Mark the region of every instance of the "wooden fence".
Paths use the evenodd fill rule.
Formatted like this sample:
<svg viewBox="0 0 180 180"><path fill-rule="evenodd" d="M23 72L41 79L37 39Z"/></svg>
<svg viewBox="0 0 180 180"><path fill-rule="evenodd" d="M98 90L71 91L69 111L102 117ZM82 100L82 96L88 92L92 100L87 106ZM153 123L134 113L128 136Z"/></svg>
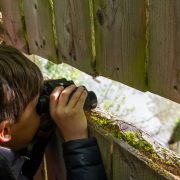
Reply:
<svg viewBox="0 0 180 180"><path fill-rule="evenodd" d="M0 0L0 8L3 18L3 25L5 32L5 42L14 46L25 52L39 55L57 63L65 62L93 76L102 75L121 82L135 88L145 91L150 91L180 103L180 50L178 49L180 42L180 0ZM120 138L113 136L113 131L109 133L108 129L104 129L95 123L90 123L90 135L97 137L107 174L109 180L165 180L163 179L175 180L179 179L180 158L151 140L150 144L152 144L156 151L154 155L154 150L147 153L135 148L128 139L124 139L124 135ZM52 179L53 173L57 174L57 179L60 179L59 174L63 180L65 177L63 164L57 164L61 162L61 152L60 144L55 143L47 149L47 160L51 166L48 167L49 179ZM124 122L119 122L118 126L121 133ZM126 125L125 129L131 132L134 127ZM55 158L57 165L51 161ZM151 137L145 136L147 141ZM52 158L52 154L58 156ZM135 131L140 132L137 128Z"/></svg>
<svg viewBox="0 0 180 180"><path fill-rule="evenodd" d="M90 123L89 122L90 129L90 135L97 137L102 156L105 167L108 180L171 180L180 180L180 157L176 154L170 151L162 146L153 139L147 134L141 130L132 125L125 122L110 115L104 114L101 112L96 111L91 113L89 117ZM101 123L97 122L101 120Z"/></svg>
<svg viewBox="0 0 180 180"><path fill-rule="evenodd" d="M101 75L121 82L135 88L145 91L150 91L170 99L179 103L180 101L180 39L180 0L85 0L0 0L5 32L5 40L7 44L11 44L24 51L42 56L56 63L65 62L85 72L94 76Z"/></svg>
<svg viewBox="0 0 180 180"><path fill-rule="evenodd" d="M108 114L104 114L98 110L97 110L87 114L89 121L89 132L90 136L96 137L99 145L108 180L180 180L180 157L175 153L169 150L158 143L147 134L141 130L138 129L134 126L127 123ZM61 138L57 135L49 145L46 151L46 159L47 165L45 169L41 167L36 176L34 180L56 180L66 180L66 172L62 155Z"/></svg>

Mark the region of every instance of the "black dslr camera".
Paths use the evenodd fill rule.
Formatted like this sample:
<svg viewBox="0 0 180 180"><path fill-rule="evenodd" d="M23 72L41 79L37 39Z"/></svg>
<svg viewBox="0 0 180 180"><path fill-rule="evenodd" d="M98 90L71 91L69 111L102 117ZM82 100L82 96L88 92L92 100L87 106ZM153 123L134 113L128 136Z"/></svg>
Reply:
<svg viewBox="0 0 180 180"><path fill-rule="evenodd" d="M75 83L72 81L67 81L64 77L63 79L51 80L44 81L44 84L42 92L40 96L39 101L36 108L37 112L40 114L48 112L49 114L49 97L52 91L58 86L63 86L65 88ZM85 101L84 107L83 107L85 111L88 111L96 107L97 105L97 99L96 94L92 91L87 91L88 93L88 95ZM71 97L76 90L69 96Z"/></svg>

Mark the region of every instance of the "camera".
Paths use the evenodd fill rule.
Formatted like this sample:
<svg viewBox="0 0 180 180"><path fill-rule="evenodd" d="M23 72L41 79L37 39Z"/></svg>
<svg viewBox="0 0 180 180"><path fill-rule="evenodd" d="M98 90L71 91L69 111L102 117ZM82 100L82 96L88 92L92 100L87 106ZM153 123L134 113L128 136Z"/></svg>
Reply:
<svg viewBox="0 0 180 180"><path fill-rule="evenodd" d="M69 81L64 78L62 79L50 80L44 81L43 89L41 94L36 108L37 112L38 113L40 114L49 112L49 97L52 91L58 86L63 86L65 88L75 83L73 81ZM96 95L93 91L89 91L83 86L87 91L88 93L87 97L85 101L83 109L86 111L89 111L97 106L97 99ZM74 93L75 92L77 88L72 92L72 93L69 98L71 98Z"/></svg>

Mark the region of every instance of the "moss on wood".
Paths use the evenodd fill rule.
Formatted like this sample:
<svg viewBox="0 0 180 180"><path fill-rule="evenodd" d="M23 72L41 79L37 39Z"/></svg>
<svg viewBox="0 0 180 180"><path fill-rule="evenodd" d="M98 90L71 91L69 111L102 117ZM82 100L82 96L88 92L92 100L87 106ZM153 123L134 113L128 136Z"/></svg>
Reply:
<svg viewBox="0 0 180 180"><path fill-rule="evenodd" d="M123 120L118 120L111 116L112 117L106 117L103 113L94 111L88 114L90 120L92 121L106 131L115 138L122 140L129 144L131 146L138 150L139 152L142 156L142 158L149 166L165 176L170 172L170 173L179 177L180 177L180 157L179 157L173 152L163 147L158 143L153 140L152 139L149 135L132 125L122 121Z"/></svg>
<svg viewBox="0 0 180 180"><path fill-rule="evenodd" d="M91 114L90 118L95 122L100 125L103 129L107 130L109 133L113 135L113 137L124 140L126 142L130 145L137 149L139 149L150 152L151 153L155 153L155 152L152 145L142 138L138 133L131 131L124 131L126 132L120 131L119 126L113 123L109 120L104 118L98 117L97 118L96 114Z"/></svg>

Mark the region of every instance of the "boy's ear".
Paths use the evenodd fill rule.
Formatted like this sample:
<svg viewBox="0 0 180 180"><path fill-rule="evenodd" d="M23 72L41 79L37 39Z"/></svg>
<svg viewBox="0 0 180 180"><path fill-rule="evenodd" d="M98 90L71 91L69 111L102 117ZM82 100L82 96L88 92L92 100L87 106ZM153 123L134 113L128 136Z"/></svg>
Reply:
<svg viewBox="0 0 180 180"><path fill-rule="evenodd" d="M0 142L7 142L11 140L11 133L10 124L8 120L4 120L6 121L2 121L0 124Z"/></svg>

